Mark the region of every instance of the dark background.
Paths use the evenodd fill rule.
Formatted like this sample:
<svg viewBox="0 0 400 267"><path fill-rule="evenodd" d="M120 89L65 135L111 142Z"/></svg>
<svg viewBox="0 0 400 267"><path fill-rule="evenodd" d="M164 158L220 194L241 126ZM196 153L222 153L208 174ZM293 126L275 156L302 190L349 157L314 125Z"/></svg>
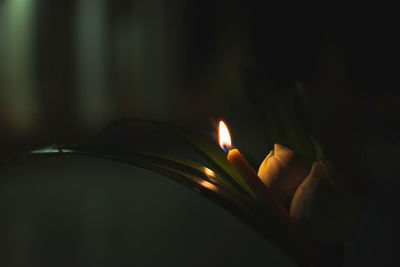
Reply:
<svg viewBox="0 0 400 267"><path fill-rule="evenodd" d="M95 0L65 1L1 0L0 5L0 157L5 160L12 155L44 145L88 139L108 123L117 118L130 116L157 119L178 124L205 133L211 132L213 122L222 117L228 121L238 145L259 163L270 149L263 140L251 100L251 86L272 87L281 95L288 95L295 86L301 84L310 112L309 120L327 156L350 181L352 188L361 201L361 224L356 239L348 248L346 261L349 266L398 265L396 253L398 232L397 199L400 172L398 162L400 123L400 93L398 83L399 42L396 16L375 6L353 9L332 5L318 8L302 4L297 6L279 5L275 3L261 4L251 1L149 1Z"/></svg>

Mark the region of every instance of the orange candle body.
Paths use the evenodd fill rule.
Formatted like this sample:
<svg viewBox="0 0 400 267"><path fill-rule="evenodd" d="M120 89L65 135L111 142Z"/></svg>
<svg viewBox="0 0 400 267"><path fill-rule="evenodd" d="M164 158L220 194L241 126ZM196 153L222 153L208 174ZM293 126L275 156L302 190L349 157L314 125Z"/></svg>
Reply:
<svg viewBox="0 0 400 267"><path fill-rule="evenodd" d="M288 213L278 199L274 196L272 192L262 181L248 162L237 149L233 149L228 152L227 159L238 171L246 181L252 190L263 203L267 209L281 225L283 225L286 230L288 235L292 238L301 254L308 266L316 267L316 266L320 267L327 266L316 252L312 244L304 232L301 231L290 217Z"/></svg>
<svg viewBox="0 0 400 267"><path fill-rule="evenodd" d="M247 161L241 154L238 149L233 149L228 152L227 158L229 162L233 165L247 182L249 186L260 200L265 204L269 211L276 215L276 219L278 219L281 223L290 224L290 218L288 212L284 209L282 205L279 201L273 194L271 190L266 186L258 176L254 170Z"/></svg>
<svg viewBox="0 0 400 267"><path fill-rule="evenodd" d="M299 253L298 257L303 259L305 266L316 267L326 266L318 254L314 249L312 244L303 231L299 229L282 205L269 188L263 183L261 179L250 165L237 149L231 149L231 141L228 129L223 121L220 121L219 126L219 144L224 151L229 150L227 157L228 161L234 166L247 183L256 196L264 205L269 214L280 224L288 236L293 242L294 248Z"/></svg>

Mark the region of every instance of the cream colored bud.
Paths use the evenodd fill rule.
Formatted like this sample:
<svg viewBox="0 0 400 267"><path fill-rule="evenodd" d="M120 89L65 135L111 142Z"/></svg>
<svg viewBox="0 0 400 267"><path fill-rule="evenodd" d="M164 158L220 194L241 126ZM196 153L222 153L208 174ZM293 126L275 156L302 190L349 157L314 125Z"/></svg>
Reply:
<svg viewBox="0 0 400 267"><path fill-rule="evenodd" d="M288 206L293 195L297 188L308 174L310 170L310 168L304 159L291 150L279 144L275 144L273 149L267 156L260 166L258 171L258 175L262 180L271 190L280 201L286 206Z"/></svg>
<svg viewBox="0 0 400 267"><path fill-rule="evenodd" d="M352 237L358 224L358 204L351 195L340 191L335 184L335 178L336 174L334 169L330 163L321 160L314 163L310 173L297 189L291 202L290 209L290 216L296 221L303 225L313 240L326 243L331 243L344 242Z"/></svg>

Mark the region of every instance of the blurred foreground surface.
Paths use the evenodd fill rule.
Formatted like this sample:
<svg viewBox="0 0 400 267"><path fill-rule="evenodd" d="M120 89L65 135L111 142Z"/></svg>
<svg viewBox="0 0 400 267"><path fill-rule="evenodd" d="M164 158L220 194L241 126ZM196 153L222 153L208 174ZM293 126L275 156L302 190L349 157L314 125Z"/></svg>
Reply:
<svg viewBox="0 0 400 267"><path fill-rule="evenodd" d="M0 265L5 266L267 266L295 266L267 241L225 210L195 192L188 189L167 178L142 169L110 161L77 156L61 156L57 158L27 161L4 174L0 182ZM382 192L386 187L378 184L368 197L362 201L362 214L360 230L355 241L346 248L345 266L375 266L381 263L387 266L398 266L396 245L397 227L400 221L393 213L396 209L394 189Z"/></svg>
<svg viewBox="0 0 400 267"><path fill-rule="evenodd" d="M269 264L276 266L295 266L272 246L240 221L222 208L204 198L199 194L180 185L169 179L145 170L122 164L109 161L73 156L63 156L56 159L46 159L31 162L11 171L1 180L0 193L0 266L7 266L200 266L257 266Z"/></svg>

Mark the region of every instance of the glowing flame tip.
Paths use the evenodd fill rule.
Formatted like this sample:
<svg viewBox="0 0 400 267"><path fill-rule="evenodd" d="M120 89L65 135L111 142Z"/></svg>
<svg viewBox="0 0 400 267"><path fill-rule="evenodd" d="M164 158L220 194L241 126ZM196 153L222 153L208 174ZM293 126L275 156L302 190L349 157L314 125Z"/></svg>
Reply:
<svg viewBox="0 0 400 267"><path fill-rule="evenodd" d="M231 142L231 138L229 132L229 131L225 123L221 120L219 123L219 130L218 139L220 147L226 152L232 148Z"/></svg>

